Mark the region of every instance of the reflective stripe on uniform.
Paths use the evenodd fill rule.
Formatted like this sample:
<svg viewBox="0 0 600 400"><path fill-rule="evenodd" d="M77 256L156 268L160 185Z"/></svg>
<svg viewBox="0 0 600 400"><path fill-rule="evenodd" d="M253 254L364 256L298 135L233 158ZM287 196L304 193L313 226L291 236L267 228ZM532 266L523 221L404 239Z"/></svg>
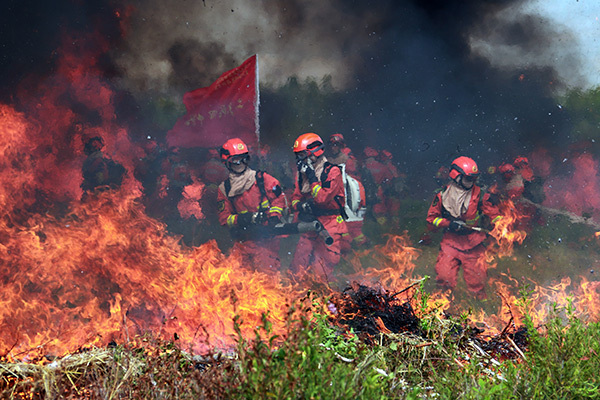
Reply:
<svg viewBox="0 0 600 400"><path fill-rule="evenodd" d="M475 225L480 218L481 215L478 213L476 217L472 219L471 219L464 222L468 225Z"/></svg>
<svg viewBox="0 0 600 400"><path fill-rule="evenodd" d="M318 184L317 184L313 187L312 192L312 194L313 198L316 198L318 194L321 189L321 186Z"/></svg>
<svg viewBox="0 0 600 400"><path fill-rule="evenodd" d="M338 215L336 219L338 223L342 223L344 220L342 216L340 215Z"/></svg>
<svg viewBox="0 0 600 400"><path fill-rule="evenodd" d="M268 200L264 200L260 205L258 208L269 208L270 205Z"/></svg>
<svg viewBox="0 0 600 400"><path fill-rule="evenodd" d="M494 223L503 218L500 214L499 216L496 217L490 222Z"/></svg>
<svg viewBox="0 0 600 400"><path fill-rule="evenodd" d="M433 221L433 225L437 227L439 226L439 225L443 220L444 219L440 217L436 217Z"/></svg>
<svg viewBox="0 0 600 400"><path fill-rule="evenodd" d="M359 242L365 239L367 237L362 233L361 232L358 236L353 239L354 242Z"/></svg>
<svg viewBox="0 0 600 400"><path fill-rule="evenodd" d="M229 227L233 227L231 226L235 225L237 216L236 214L232 214L227 217L227 224Z"/></svg>
<svg viewBox="0 0 600 400"><path fill-rule="evenodd" d="M283 209L279 207L275 206L274 206L269 209L269 212L273 213L277 213L281 215L283 211Z"/></svg>

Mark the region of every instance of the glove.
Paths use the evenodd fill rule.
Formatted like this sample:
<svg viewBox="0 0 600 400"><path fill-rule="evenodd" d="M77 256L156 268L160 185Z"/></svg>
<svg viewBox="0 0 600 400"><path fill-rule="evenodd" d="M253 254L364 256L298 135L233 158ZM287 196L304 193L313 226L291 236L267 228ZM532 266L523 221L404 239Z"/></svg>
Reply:
<svg viewBox="0 0 600 400"><path fill-rule="evenodd" d="M310 184L317 182L315 171L310 160L305 160L307 161L298 161L298 170L300 173L304 173L308 180Z"/></svg>
<svg viewBox="0 0 600 400"><path fill-rule="evenodd" d="M306 170L304 172L310 184L316 183L317 181L317 180L314 168L311 167L313 166L307 166Z"/></svg>
<svg viewBox="0 0 600 400"><path fill-rule="evenodd" d="M252 223L255 224L260 225L266 220L266 216L265 212L261 211L257 212L252 215Z"/></svg>
<svg viewBox="0 0 600 400"><path fill-rule="evenodd" d="M297 169L299 173L303 173L306 165L303 160L299 160L295 163L297 163Z"/></svg>
<svg viewBox="0 0 600 400"><path fill-rule="evenodd" d="M449 231L457 233L462 231L466 229L464 221L460 220L452 220L448 228Z"/></svg>
<svg viewBox="0 0 600 400"><path fill-rule="evenodd" d="M311 214L313 213L313 210L311 205L310 202L299 202L296 207L298 212L302 213Z"/></svg>
<svg viewBox="0 0 600 400"><path fill-rule="evenodd" d="M254 215L252 213L246 212L247 213L242 213L238 214L237 221L237 225L242 228L247 227L252 224Z"/></svg>
<svg viewBox="0 0 600 400"><path fill-rule="evenodd" d="M269 227L273 227L281 223L281 221L279 217L275 216L272 216L268 218L267 222Z"/></svg>

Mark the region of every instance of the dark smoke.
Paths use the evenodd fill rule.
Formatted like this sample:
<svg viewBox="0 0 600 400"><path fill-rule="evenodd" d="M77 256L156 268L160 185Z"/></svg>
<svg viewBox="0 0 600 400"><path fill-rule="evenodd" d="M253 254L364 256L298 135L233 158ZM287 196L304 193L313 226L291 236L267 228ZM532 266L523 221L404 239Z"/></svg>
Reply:
<svg viewBox="0 0 600 400"><path fill-rule="evenodd" d="M541 62L516 68L514 64L500 65L474 51L476 44L491 43L517 49L513 57L547 58L552 38L561 34L568 48L570 39L557 27L537 16L525 16L507 22L498 16L504 11L525 1L512 0L350 1L301 1L223 2L135 1L127 2L59 0L55 2L21 2L10 0L0 18L2 99L9 101L24 78L31 75L52 74L54 53L64 32L97 31L113 43L103 60L106 76L123 94L118 96L128 121L135 124L136 102L142 105L162 96L178 99L187 91L209 84L224 71L234 67L254 52L260 55L262 84L265 88L262 98L263 138L274 141L280 130L273 110L282 111L276 95L278 87L295 75L301 83L307 76L315 76L317 81L329 74L335 93L330 104L308 120L298 121L297 126L328 136L335 131L345 134L357 154L366 145L391 149L409 175L428 182L435 169L461 154L473 156L483 167L511 159L541 146L559 148L568 142L568 114L556 106L556 91L564 87L552 65ZM577 67L578 59L571 53L566 61Z"/></svg>
<svg viewBox="0 0 600 400"><path fill-rule="evenodd" d="M219 71L226 71L236 65L236 59L225 51L222 44L213 42L205 44L190 39L186 39L174 43L168 50L169 61L173 67L173 72L169 78L169 83L172 87L187 88L196 88L206 86L214 79L213 68ZM211 70L206 69L206 65L211 65Z"/></svg>

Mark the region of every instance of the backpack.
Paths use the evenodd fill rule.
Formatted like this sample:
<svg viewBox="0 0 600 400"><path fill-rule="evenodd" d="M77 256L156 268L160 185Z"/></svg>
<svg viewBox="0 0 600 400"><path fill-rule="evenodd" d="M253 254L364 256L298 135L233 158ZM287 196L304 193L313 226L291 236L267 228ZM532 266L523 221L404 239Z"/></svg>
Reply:
<svg viewBox="0 0 600 400"><path fill-rule="evenodd" d="M345 164L341 164L339 167L341 171L345 189L345 210L348 217L346 220L350 222L355 221L362 221L366 212L366 208L361 206L361 201L362 201L359 182L354 178L346 173L345 168Z"/></svg>

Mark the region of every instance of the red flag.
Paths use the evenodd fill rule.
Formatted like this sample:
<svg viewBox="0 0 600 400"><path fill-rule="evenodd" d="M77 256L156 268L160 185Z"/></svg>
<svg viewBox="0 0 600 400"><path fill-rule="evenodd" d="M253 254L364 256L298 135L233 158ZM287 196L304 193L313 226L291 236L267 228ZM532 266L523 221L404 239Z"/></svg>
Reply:
<svg viewBox="0 0 600 400"><path fill-rule="evenodd" d="M219 147L230 138L239 137L250 147L255 147L259 139L258 132L258 69L257 58L255 54L239 66L221 75L212 85L186 93L182 98L188 112L176 122L173 128L167 134L167 142L169 146L182 147Z"/></svg>

